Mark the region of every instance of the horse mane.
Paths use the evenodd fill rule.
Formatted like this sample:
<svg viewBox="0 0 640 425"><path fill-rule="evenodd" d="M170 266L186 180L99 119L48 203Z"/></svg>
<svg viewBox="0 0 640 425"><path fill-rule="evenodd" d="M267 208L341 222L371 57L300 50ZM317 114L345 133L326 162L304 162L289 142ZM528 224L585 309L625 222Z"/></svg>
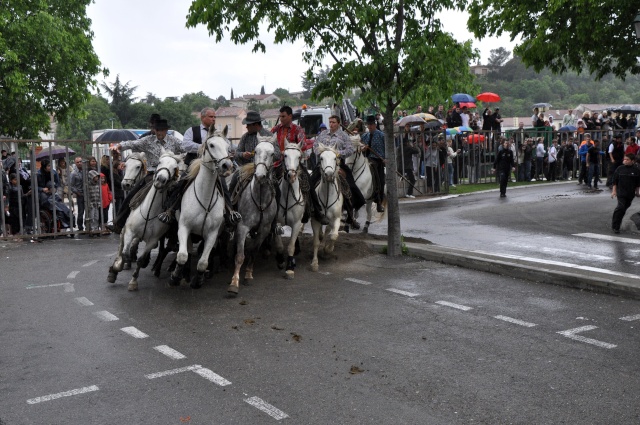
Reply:
<svg viewBox="0 0 640 425"><path fill-rule="evenodd" d="M332 151L337 156L339 155L339 151L334 147L332 146L324 145L323 143L319 143L318 148L318 153L321 154L326 151Z"/></svg>
<svg viewBox="0 0 640 425"><path fill-rule="evenodd" d="M164 158L165 157L171 157L179 163L179 162L183 161L184 157L183 155L175 154L169 151L165 151L160 157L160 159Z"/></svg>
<svg viewBox="0 0 640 425"><path fill-rule="evenodd" d="M351 135L350 138L350 140L354 148L359 148L365 146L362 142L360 136L356 135Z"/></svg>
<svg viewBox="0 0 640 425"><path fill-rule="evenodd" d="M255 171L255 164L253 163L249 163L242 166L239 171L239 180L241 181L247 179L249 179L254 175Z"/></svg>
<svg viewBox="0 0 640 425"><path fill-rule="evenodd" d="M190 181L195 179L199 172L201 166L202 158L198 158L192 161L188 169L186 179Z"/></svg>

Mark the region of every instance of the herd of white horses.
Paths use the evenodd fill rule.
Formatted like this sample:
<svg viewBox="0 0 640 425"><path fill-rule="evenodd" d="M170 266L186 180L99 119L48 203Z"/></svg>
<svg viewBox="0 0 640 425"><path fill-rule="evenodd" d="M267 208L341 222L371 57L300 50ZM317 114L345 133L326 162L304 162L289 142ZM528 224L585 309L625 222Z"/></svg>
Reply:
<svg viewBox="0 0 640 425"><path fill-rule="evenodd" d="M278 231L275 235L275 247L279 260L278 268L285 268L285 277L293 280L296 264L295 255L297 239L303 228L302 220L305 210L305 198L301 189L299 175L308 171L301 164L302 144L287 143L282 155L283 176L279 184L281 199L277 199L271 184L276 143L275 138L258 136L259 143L255 147L253 163L240 169L250 180L238 196L237 209L242 217L235 230L232 242L235 250L235 268L228 291L231 295L238 295L241 269L246 259L245 280L252 280L254 261L261 245L271 232L274 219L282 226L290 226L291 232L287 247L287 257L285 265L283 242ZM186 177L190 181L183 194L180 210L175 214L178 225L178 251L176 257L177 265L171 274L170 285L179 285L192 248L192 237L201 240L196 270L191 275L190 287L195 288L201 287L209 262L210 254L216 245L223 230L225 206L224 195L216 182L220 176L228 175L235 165L228 153L227 127L222 131L217 130L210 133L200 149L198 157L190 166ZM132 210L121 233L117 256L109 270L108 282L115 282L118 274L137 252L139 242L144 242L142 253L137 256L136 267L128 286L129 291L137 290L140 270L148 265L151 253L171 227L157 218L163 211L169 187L180 177L184 168L183 156L163 151L153 178L153 182L143 201ZM333 147L319 145L317 160L323 178L315 189L323 212L330 222L325 228L312 215L313 249L312 271L318 271L318 254L321 244L325 255L332 252L338 237L342 216L343 196L338 184L339 154ZM372 219L373 178L368 161L362 153L363 147L358 136L353 136L351 140L357 151L345 163L352 169L356 183L367 201L366 206L367 218L363 231L367 231ZM134 154L127 157L123 188L128 190L146 176L145 154ZM164 254L155 265L155 275L159 276Z"/></svg>

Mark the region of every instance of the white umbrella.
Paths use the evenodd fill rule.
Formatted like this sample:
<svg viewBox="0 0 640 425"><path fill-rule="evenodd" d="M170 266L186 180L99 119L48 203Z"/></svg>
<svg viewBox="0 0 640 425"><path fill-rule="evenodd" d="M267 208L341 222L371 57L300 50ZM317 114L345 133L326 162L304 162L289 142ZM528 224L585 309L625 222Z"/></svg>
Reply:
<svg viewBox="0 0 640 425"><path fill-rule="evenodd" d="M396 122L397 127L398 126L404 126L408 124L414 125L419 124L426 124L427 121L426 121L422 118L416 115L409 115L407 116L402 118Z"/></svg>

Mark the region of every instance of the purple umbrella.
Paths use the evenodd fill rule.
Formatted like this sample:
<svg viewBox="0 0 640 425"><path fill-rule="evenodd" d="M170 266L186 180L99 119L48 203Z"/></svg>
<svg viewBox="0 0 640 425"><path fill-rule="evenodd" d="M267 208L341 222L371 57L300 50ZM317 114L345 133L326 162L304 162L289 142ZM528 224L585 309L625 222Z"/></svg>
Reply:
<svg viewBox="0 0 640 425"><path fill-rule="evenodd" d="M50 151L49 147L45 147L35 156L36 160L47 159L52 159L56 160L66 158L68 152L69 155L74 155L75 151L70 148L63 146L52 146Z"/></svg>

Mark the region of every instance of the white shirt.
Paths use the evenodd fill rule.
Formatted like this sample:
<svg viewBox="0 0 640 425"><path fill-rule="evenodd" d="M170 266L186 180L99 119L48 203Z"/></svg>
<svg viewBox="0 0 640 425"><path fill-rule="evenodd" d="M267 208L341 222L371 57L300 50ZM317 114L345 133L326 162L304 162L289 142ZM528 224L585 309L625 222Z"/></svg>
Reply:
<svg viewBox="0 0 640 425"><path fill-rule="evenodd" d="M556 147L552 145L549 150L549 155L548 159L549 163L552 163L556 161L557 151Z"/></svg>
<svg viewBox="0 0 640 425"><path fill-rule="evenodd" d="M469 115L465 113L461 113L462 125L465 126L469 127Z"/></svg>

